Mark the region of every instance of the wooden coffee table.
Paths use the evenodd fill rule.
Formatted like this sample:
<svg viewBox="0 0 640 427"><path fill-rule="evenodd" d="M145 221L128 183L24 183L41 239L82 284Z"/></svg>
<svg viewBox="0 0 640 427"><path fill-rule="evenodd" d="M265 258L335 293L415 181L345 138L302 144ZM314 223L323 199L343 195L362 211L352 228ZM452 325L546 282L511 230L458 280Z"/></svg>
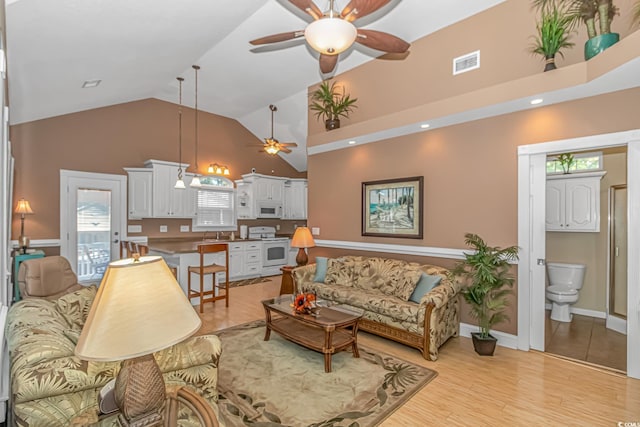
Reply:
<svg viewBox="0 0 640 427"><path fill-rule="evenodd" d="M316 314L295 314L292 305L293 299L291 295L282 295L275 298L262 301L266 317L266 329L264 341L268 341L272 330L288 340L318 352L323 353L325 372L331 372L331 358L333 354L348 347L352 348L353 357L359 358L357 343L358 322L363 314L340 308L320 307Z"/></svg>

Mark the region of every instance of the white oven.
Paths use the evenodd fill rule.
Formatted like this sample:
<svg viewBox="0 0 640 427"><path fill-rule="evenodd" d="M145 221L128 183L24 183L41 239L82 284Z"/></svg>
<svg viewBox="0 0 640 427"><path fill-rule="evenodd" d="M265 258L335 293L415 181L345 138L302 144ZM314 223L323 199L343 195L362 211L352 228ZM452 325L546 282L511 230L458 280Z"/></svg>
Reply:
<svg viewBox="0 0 640 427"><path fill-rule="evenodd" d="M275 237L275 227L263 226L249 227L249 239L258 239L262 241L262 261L261 276L271 276L281 274L280 268L288 264L290 244L290 239L283 237Z"/></svg>

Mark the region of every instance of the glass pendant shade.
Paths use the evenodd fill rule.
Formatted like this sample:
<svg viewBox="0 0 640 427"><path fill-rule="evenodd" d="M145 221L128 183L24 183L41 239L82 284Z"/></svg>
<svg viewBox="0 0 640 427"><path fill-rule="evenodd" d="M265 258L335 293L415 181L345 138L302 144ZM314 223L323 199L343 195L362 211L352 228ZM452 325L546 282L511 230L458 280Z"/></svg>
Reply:
<svg viewBox="0 0 640 427"><path fill-rule="evenodd" d="M305 39L313 49L323 54L332 55L338 54L348 49L353 43L357 36L357 29L352 23L340 18L323 18L310 23L305 30Z"/></svg>
<svg viewBox="0 0 640 427"><path fill-rule="evenodd" d="M200 178L197 174L196 176L194 176L190 184L190 186L196 188L200 188L201 186Z"/></svg>
<svg viewBox="0 0 640 427"><path fill-rule="evenodd" d="M184 182L182 178L178 178L174 187L176 189L184 189L186 188Z"/></svg>

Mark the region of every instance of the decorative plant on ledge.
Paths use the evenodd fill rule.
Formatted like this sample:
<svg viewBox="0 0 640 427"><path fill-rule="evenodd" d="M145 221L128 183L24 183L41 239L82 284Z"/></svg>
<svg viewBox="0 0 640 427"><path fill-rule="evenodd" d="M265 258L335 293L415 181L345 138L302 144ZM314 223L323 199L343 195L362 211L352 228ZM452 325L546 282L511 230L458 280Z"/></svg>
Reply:
<svg viewBox="0 0 640 427"><path fill-rule="evenodd" d="M491 327L507 318L505 311L508 303L507 298L511 291L515 279L509 274L510 262L518 259L518 246L502 248L488 246L481 237L475 234L467 233L465 237L465 244L471 247L473 252L464 254L465 260L459 262L453 270L454 274L464 280L466 285L461 292L465 300L471 306L471 315L478 320L480 332L472 334L475 351L481 355L493 355L497 339L490 335Z"/></svg>
<svg viewBox="0 0 640 427"><path fill-rule="evenodd" d="M574 162L574 156L570 153L564 153L559 155L557 159L561 166L563 170L563 173L567 174L570 173L570 169Z"/></svg>
<svg viewBox="0 0 640 427"><path fill-rule="evenodd" d="M341 93L334 82L330 83L327 81L323 81L319 88L311 94L311 100L310 109L315 112L316 118L325 120L325 126L326 130L332 130L340 127L340 117L347 118L356 106L357 98L351 98L349 94L345 94L344 86Z"/></svg>
<svg viewBox="0 0 640 427"><path fill-rule="evenodd" d="M585 59L587 60L591 58L619 41L619 34L615 33L611 33L611 23L616 14L618 14L618 8L613 4L613 0L533 0L533 5L537 8L544 8L556 2L566 8L572 20L571 29L580 22L584 23L586 27L589 40L585 43Z"/></svg>
<svg viewBox="0 0 640 427"><path fill-rule="evenodd" d="M564 57L561 49L573 47L575 43L569 42L573 18L568 12L566 5L558 4L554 1L540 7L540 20L536 25L538 33L531 48L532 53L542 55L546 60L544 72L556 69L555 60L555 55L558 54Z"/></svg>

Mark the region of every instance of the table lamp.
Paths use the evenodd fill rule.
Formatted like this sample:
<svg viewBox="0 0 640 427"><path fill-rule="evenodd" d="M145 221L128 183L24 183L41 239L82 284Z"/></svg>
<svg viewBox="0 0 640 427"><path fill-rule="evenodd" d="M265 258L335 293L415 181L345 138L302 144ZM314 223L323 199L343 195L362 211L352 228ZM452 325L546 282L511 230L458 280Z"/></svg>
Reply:
<svg viewBox="0 0 640 427"><path fill-rule="evenodd" d="M18 239L18 246L22 249L22 253L25 254L30 242L28 237L25 236L24 231L24 225L25 215L29 215L34 213L31 208L29 202L23 198L19 200L14 213L21 214L21 230L20 235Z"/></svg>
<svg viewBox="0 0 640 427"><path fill-rule="evenodd" d="M119 420L122 425L132 427L159 425L163 420L163 408L165 400L165 386L162 374L152 353L181 342L199 329L201 321L162 257L155 256L125 259L109 263L75 349L76 356L83 360L96 361L122 361L121 368L115 382L114 395L117 407L120 411Z"/></svg>
<svg viewBox="0 0 640 427"><path fill-rule="evenodd" d="M315 242L310 231L308 227L298 227L296 230L292 239L291 246L299 249L296 258L296 262L298 266L305 266L308 262L308 258L305 249L311 247L315 247Z"/></svg>

